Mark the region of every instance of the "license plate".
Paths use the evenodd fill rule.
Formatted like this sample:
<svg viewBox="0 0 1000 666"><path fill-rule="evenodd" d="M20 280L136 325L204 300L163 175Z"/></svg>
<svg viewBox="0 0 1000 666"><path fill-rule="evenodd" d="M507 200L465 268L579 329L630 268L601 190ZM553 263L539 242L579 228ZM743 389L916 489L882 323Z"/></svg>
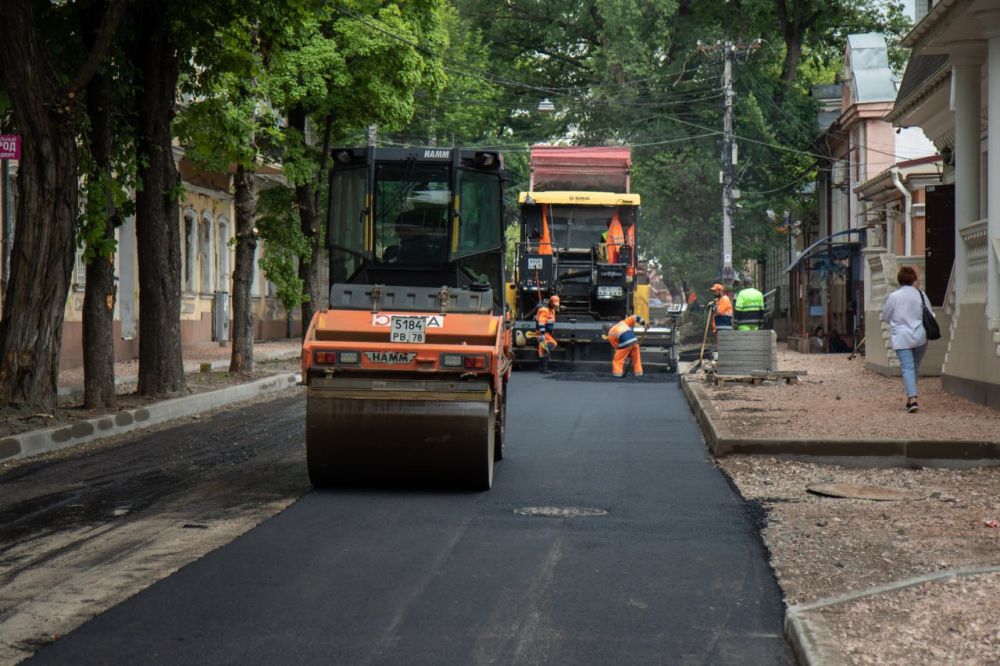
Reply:
<svg viewBox="0 0 1000 666"><path fill-rule="evenodd" d="M527 260L527 268L530 270L543 270L543 258L530 258L530 256Z"/></svg>
<svg viewBox="0 0 1000 666"><path fill-rule="evenodd" d="M390 342L399 343L425 343L426 325L426 318L419 316L392 316L390 320Z"/></svg>
<svg viewBox="0 0 1000 666"><path fill-rule="evenodd" d="M597 289L597 295L598 299L606 299L621 298L623 294L623 289L619 286L599 286Z"/></svg>

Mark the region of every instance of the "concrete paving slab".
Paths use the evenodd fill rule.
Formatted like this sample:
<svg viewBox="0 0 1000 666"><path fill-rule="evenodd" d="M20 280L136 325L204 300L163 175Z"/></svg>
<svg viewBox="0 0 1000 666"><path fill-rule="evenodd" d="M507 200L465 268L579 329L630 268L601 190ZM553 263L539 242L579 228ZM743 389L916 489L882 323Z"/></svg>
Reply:
<svg viewBox="0 0 1000 666"><path fill-rule="evenodd" d="M729 431L700 384L688 377L682 376L681 387L702 430L706 445L714 456L734 454L753 454L783 457L807 458L815 462L832 461L839 464L912 467L977 465L1000 464L1000 441L984 442L953 440L862 439L806 439L769 437L749 438L737 436Z"/></svg>

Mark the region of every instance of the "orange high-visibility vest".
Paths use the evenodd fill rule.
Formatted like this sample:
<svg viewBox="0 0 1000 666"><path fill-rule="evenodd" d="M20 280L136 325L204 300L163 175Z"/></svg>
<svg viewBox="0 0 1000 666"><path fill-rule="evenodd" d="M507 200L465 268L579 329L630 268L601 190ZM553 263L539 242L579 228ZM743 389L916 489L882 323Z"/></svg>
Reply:
<svg viewBox="0 0 1000 666"><path fill-rule="evenodd" d="M546 306L540 306L537 311L535 317L537 330L540 334L545 332L552 333L556 319L555 311Z"/></svg>
<svg viewBox="0 0 1000 666"><path fill-rule="evenodd" d="M618 263L620 254L621 247L625 244L625 237L617 210L613 215L608 229L607 238L607 255L609 263Z"/></svg>
<svg viewBox="0 0 1000 666"><path fill-rule="evenodd" d="M725 293L716 302L716 307L712 323L713 333L721 329L726 330L732 329L733 307L732 302Z"/></svg>
<svg viewBox="0 0 1000 666"><path fill-rule="evenodd" d="M632 315L612 326L608 333L608 340L612 347L617 349L631 346L638 343L633 328L637 322L637 315Z"/></svg>

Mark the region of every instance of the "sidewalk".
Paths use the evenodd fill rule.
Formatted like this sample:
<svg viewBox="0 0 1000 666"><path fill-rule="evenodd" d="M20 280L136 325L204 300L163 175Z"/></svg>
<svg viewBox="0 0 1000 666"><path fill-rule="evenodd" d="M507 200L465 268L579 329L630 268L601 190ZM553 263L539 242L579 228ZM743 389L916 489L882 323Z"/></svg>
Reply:
<svg viewBox="0 0 1000 666"><path fill-rule="evenodd" d="M221 347L218 343L201 343L184 350L184 368L186 373L200 372L202 364L209 363L212 370L228 370L232 349L230 344ZM275 360L298 359L301 352L301 342L297 339L286 340L254 341L254 364ZM83 391L84 374L82 367L60 371L58 381L60 395L69 395ZM137 381L138 371L138 359L130 361L115 363L116 385L133 385Z"/></svg>
<svg viewBox="0 0 1000 666"><path fill-rule="evenodd" d="M779 350L779 370L806 370L799 385L769 382L759 386L734 382L712 385L700 374L682 376L682 386L717 462L761 519L761 532L786 601L786 634L804 664L1000 664L1000 632L995 619L1000 613L1000 521L1000 413L942 392L939 378L920 378L921 412L906 414L900 377L884 377L863 369L863 358L848 360L846 355L805 355ZM824 497L808 490L817 483L860 484L904 491L905 499L893 501Z"/></svg>
<svg viewBox="0 0 1000 666"><path fill-rule="evenodd" d="M59 406L53 413L20 416L6 415L0 421L0 463L74 446L193 415L294 386L299 380L298 373L301 343L296 339L254 342L254 371L240 377L227 374L231 347L215 343L199 345L185 350L184 365L190 394L166 400L134 395L138 372L138 361L115 363L115 371L119 402L119 410L86 410L81 407L83 392L83 368L61 371L59 377Z"/></svg>

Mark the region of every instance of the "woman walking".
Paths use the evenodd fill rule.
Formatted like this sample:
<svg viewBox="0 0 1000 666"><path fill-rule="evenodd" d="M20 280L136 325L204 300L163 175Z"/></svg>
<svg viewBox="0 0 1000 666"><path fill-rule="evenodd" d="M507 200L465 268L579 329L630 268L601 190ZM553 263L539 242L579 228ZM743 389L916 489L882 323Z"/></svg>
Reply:
<svg viewBox="0 0 1000 666"><path fill-rule="evenodd" d="M918 368L927 348L928 338L922 323L922 316L924 303L931 311L931 306L925 294L914 286L918 279L916 271L912 266L902 266L897 273L897 281L900 286L887 297L881 313L881 320L890 325L891 344L900 363L905 391L907 396L906 411L912 413L918 411L918 395L917 386Z"/></svg>

